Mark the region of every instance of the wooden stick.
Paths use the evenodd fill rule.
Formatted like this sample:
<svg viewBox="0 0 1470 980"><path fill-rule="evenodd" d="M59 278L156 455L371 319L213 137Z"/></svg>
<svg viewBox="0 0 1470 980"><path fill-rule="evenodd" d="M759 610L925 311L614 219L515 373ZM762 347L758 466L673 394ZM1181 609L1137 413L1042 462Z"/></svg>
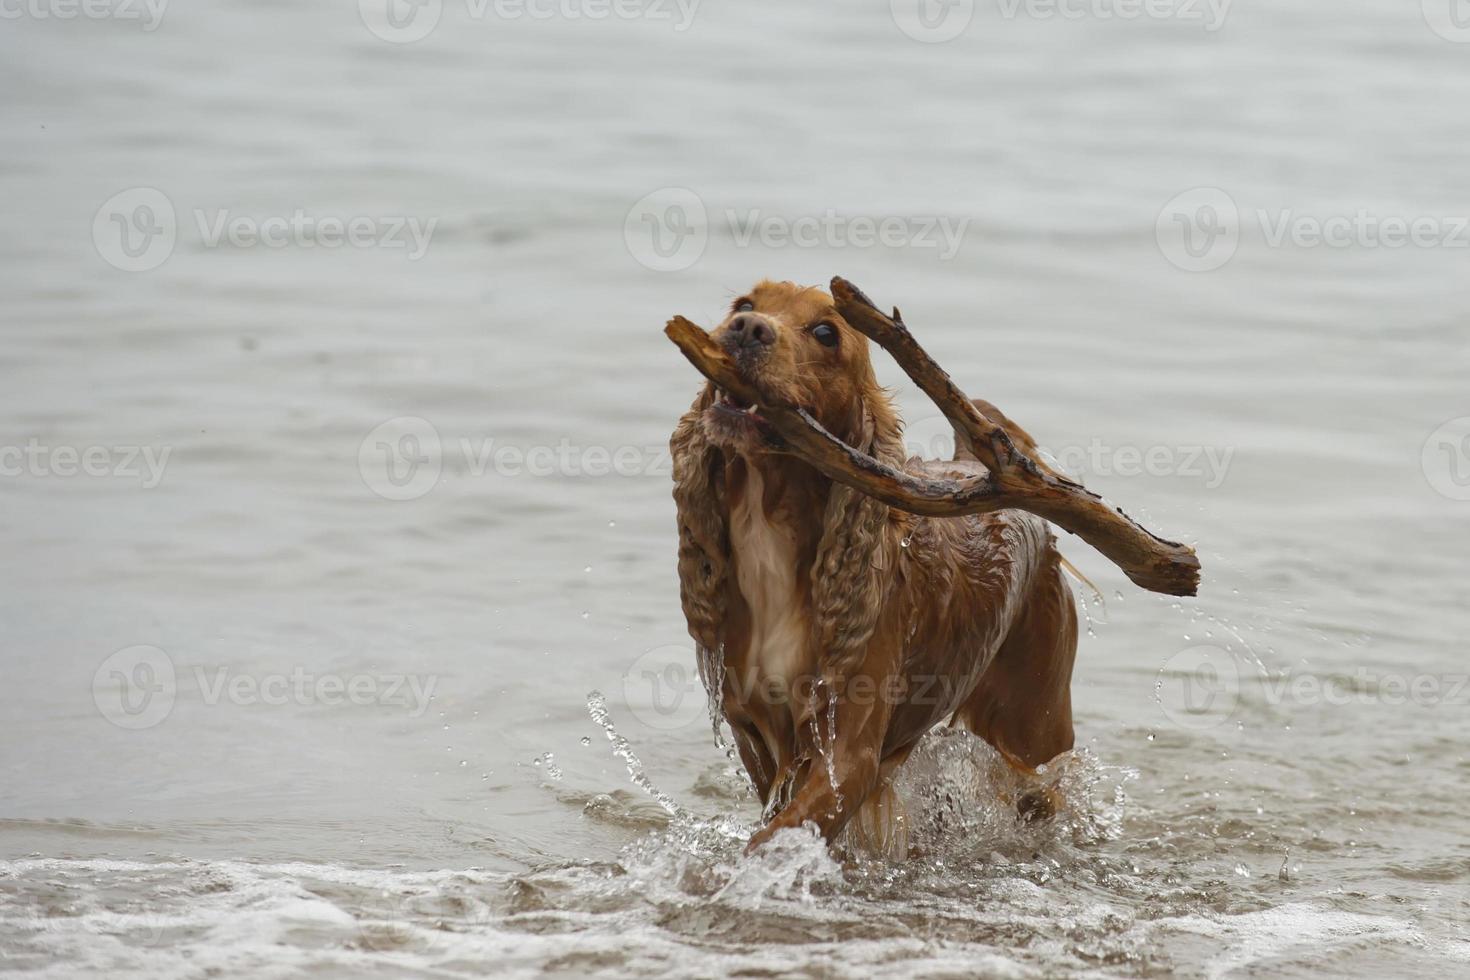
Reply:
<svg viewBox="0 0 1470 980"><path fill-rule="evenodd" d="M892 316L885 315L858 287L841 277L834 277L831 286L835 303L844 320L889 352L914 382L930 397L1005 492L1035 494L1034 506L1018 505L1082 537L1125 571L1134 582L1150 590L1179 595L1195 595L1198 586L1200 562L1192 548L1156 536L1082 486L1018 449L1003 429L983 414L912 337L896 307Z"/></svg>
<svg viewBox="0 0 1470 980"><path fill-rule="evenodd" d="M950 517L1014 508L1034 513L1083 538L1121 568L1141 588L1172 595L1195 595L1200 563L1191 548L1155 536L1077 484L1036 463L1016 448L1004 430L978 412L913 340L899 318L886 318L891 327L862 314L862 324L851 323L890 351L921 388L933 398L963 437L974 443L977 457L987 464L990 474L961 480L935 480L894 469L836 438L800 407L764 391L742 376L730 355L701 328L681 316L668 321L665 332L692 364L717 387L760 407L760 429L770 449L803 458L827 477L900 509L927 516ZM848 300L878 312L853 286Z"/></svg>

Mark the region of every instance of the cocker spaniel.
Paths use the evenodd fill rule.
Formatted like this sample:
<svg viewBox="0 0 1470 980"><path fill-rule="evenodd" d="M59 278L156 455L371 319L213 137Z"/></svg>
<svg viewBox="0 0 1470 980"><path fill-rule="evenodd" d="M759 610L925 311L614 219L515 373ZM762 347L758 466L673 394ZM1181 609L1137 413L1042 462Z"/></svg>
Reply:
<svg viewBox="0 0 1470 980"><path fill-rule="evenodd" d="M830 479L796 455L771 451L760 408L709 383L679 422L672 438L682 607L700 659L701 673L731 730L741 760L766 807L766 822L749 842L752 850L780 830L810 822L830 841L845 830L861 848L898 856L907 850L889 781L925 733L939 724L962 726L986 741L1017 769L1028 772L1074 746L1070 683L1077 641L1077 612L1047 520L1015 508L957 517L918 517ZM948 462L906 458L899 416L872 369L868 339L846 322L829 294L817 288L764 280L736 300L712 336L746 380L804 410L840 441L895 469L924 477L962 479L985 475L986 469L962 447ZM973 403L1024 452L1036 451L1031 437L987 402ZM1015 800L1022 817L1045 817L1054 800L1040 790Z"/></svg>

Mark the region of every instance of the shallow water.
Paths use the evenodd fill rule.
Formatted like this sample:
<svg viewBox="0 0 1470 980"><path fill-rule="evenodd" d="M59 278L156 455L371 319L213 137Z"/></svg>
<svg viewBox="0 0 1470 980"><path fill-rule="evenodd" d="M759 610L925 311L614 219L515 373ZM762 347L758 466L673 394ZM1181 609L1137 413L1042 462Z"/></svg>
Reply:
<svg viewBox="0 0 1470 980"><path fill-rule="evenodd" d="M885 5L700 4L686 30L660 17L499 19L450 2L427 38L399 45L376 38L352 3L170 5L152 32L133 21L21 17L0 23L0 186L8 219L0 233L0 442L39 461L0 477L6 738L0 744L0 968L42 976L462 976L593 972L615 975L1390 975L1464 972L1470 956L1467 711L1470 250L1452 244L1466 214L1470 46L1435 34L1435 5L1237 0L1218 31L1181 19L1045 18L982 2L959 37L938 45L906 38ZM709 324L734 293L765 274L817 283L837 272L903 312L960 384L1021 420L1063 463L1157 529L1198 543L1207 575L1198 601L1145 596L1075 541L1062 548L1096 586L1074 685L1079 753L1058 765L1069 807L1046 828L1020 828L1008 815L983 745L936 735L904 777L926 855L899 867L840 863L800 834L749 860L738 853L758 810L711 733L678 607L665 439L697 381L658 330L675 311ZM311 247L314 232L277 247L209 240L222 215L256 224L302 210L308 217L434 223L426 247ZM1223 190L1240 214L1239 242L1223 267L1196 273L1169 235L1172 199L1199 187ZM1272 240L1281 217L1323 220L1358 213L1435 222L1437 245L1334 247ZM660 272L636 202L669 186L692 190L709 220L705 251L687 268ZM138 187L160 191L176 213L176 241L161 265L133 273L109 217L140 218ZM917 450L944 442L933 411L885 360ZM839 219L813 246L744 237L750 220L822 220ZM854 242L854 219L900 218L911 238L892 246ZM965 224L954 253L918 234L925 218ZM586 710L599 690L624 753Z"/></svg>

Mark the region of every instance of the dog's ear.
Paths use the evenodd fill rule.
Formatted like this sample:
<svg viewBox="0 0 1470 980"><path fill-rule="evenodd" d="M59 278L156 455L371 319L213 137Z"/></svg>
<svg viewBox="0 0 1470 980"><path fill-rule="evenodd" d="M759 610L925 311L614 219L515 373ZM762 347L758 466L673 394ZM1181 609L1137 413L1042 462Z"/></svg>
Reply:
<svg viewBox="0 0 1470 980"><path fill-rule="evenodd" d="M888 505L844 485L834 484L825 510L823 530L811 576L813 599L813 640L828 674L842 677L870 639L892 585L902 525L894 520ZM901 469L906 459L899 418L887 394L873 381L855 406L857 438L851 444L889 466Z"/></svg>
<svg viewBox="0 0 1470 980"><path fill-rule="evenodd" d="M709 686L709 670L720 658L726 609L726 583L730 556L723 452L708 442L700 418L714 400L714 389L707 385L676 427L670 441L679 539L678 561L681 601L690 634L699 646L700 669Z"/></svg>

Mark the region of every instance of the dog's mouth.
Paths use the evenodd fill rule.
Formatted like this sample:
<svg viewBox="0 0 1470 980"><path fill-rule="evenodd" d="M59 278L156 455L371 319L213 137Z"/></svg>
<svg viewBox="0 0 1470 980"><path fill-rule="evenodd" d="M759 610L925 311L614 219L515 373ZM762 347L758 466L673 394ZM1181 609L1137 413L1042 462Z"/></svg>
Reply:
<svg viewBox="0 0 1470 980"><path fill-rule="evenodd" d="M767 419L760 413L760 406L721 389L716 389L714 400L705 414L706 430L715 442L732 448L756 451L765 448L775 436L775 431Z"/></svg>
<svg viewBox="0 0 1470 980"><path fill-rule="evenodd" d="M714 408L723 413L753 423L766 421L760 414L760 405L748 402L736 395L717 389Z"/></svg>

